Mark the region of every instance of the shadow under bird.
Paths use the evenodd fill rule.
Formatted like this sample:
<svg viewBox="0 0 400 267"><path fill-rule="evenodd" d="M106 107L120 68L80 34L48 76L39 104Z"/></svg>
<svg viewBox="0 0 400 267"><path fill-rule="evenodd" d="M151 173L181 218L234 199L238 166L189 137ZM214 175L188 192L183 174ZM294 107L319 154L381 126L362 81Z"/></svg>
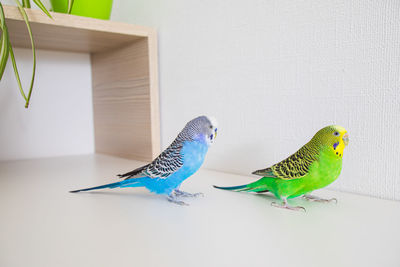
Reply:
<svg viewBox="0 0 400 267"><path fill-rule="evenodd" d="M335 199L324 199L307 194L313 191L324 187L330 184L338 178L342 168L342 160L344 148L348 145L349 137L345 128L335 125L331 125L319 130L309 142L288 158L270 167L252 172L252 174L258 175L264 177L254 182L245 185L226 187L214 186L215 188L234 191L245 192L254 192L258 193L271 192L277 199L282 200L282 204L272 203L273 206L292 210L305 210L305 208L300 206L289 206L287 200L298 197L302 197L310 201L323 202L338 201Z"/></svg>
<svg viewBox="0 0 400 267"><path fill-rule="evenodd" d="M143 187L154 193L167 195L168 201L181 205L187 205L186 203L177 199L177 197L192 197L201 196L202 192L193 194L185 192L179 190L181 183L195 173L201 166L204 160L209 147L214 141L217 135L217 123L215 119L205 116L200 116L188 122L169 147L162 152L159 156L150 163L146 165L126 173L118 175L123 181L103 185L94 187L70 191L72 193L108 188Z"/></svg>

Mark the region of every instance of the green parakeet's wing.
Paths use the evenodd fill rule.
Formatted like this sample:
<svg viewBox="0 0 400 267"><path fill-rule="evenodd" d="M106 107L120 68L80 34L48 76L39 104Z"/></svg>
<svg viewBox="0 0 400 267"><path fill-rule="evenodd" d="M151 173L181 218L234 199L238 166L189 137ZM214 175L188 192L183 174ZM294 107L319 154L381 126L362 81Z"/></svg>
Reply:
<svg viewBox="0 0 400 267"><path fill-rule="evenodd" d="M303 177L307 175L311 165L317 160L319 155L318 151L314 149L307 144L295 153L289 157L282 161L270 167L264 169L258 170L252 173L253 174L265 177L269 177L281 179L285 180L298 179Z"/></svg>

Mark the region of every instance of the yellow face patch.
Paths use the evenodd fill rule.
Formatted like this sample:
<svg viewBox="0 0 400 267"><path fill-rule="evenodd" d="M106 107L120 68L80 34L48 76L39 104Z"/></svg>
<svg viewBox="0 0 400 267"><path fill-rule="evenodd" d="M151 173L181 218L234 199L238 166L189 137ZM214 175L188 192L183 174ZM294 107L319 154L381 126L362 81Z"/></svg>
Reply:
<svg viewBox="0 0 400 267"><path fill-rule="evenodd" d="M341 140L340 140L332 146L332 149L335 154L339 157L342 157L343 156L343 152L345 147L344 142Z"/></svg>
<svg viewBox="0 0 400 267"><path fill-rule="evenodd" d="M332 149L336 156L337 155L338 157L342 157L344 149L348 142L348 135L346 130L342 127L338 127L337 132L339 134L337 137L336 142L332 145Z"/></svg>

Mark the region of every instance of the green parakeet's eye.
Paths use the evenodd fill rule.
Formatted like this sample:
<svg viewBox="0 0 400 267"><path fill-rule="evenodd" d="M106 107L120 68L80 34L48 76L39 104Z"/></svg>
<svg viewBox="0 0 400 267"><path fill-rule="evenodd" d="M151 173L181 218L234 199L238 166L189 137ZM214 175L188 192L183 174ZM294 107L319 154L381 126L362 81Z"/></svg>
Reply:
<svg viewBox="0 0 400 267"><path fill-rule="evenodd" d="M335 135L333 136L339 136L340 135L339 132L335 131L333 134Z"/></svg>

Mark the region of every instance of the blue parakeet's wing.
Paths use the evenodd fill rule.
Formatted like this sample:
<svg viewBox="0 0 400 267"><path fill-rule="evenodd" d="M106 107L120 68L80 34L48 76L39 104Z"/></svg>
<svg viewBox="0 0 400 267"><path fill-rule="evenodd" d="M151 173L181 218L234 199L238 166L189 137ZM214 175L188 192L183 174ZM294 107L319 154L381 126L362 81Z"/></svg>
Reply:
<svg viewBox="0 0 400 267"><path fill-rule="evenodd" d="M121 178L129 179L142 177L159 178L166 178L175 172L182 167L183 163L183 159L181 154L181 150L184 144L178 140L176 140L165 150L152 162L146 165L136 169L132 171L118 176Z"/></svg>
<svg viewBox="0 0 400 267"><path fill-rule="evenodd" d="M122 178L128 179L144 177L157 178L166 178L178 170L183 166L183 155L180 153L185 142L192 142L200 134L209 137L211 141L216 133L216 121L212 119L213 123L207 116L200 116L187 123L183 130L178 135L171 145L149 164L124 174L118 176Z"/></svg>

